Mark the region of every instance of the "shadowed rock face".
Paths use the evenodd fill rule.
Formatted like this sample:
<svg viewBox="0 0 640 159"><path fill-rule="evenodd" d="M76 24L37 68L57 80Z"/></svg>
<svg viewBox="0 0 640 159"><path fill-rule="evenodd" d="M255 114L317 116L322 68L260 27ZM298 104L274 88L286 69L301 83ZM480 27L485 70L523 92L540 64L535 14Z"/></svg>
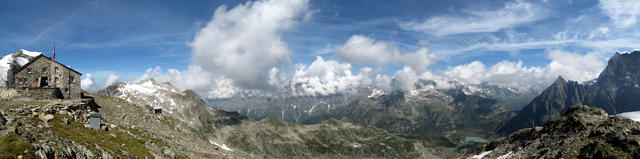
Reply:
<svg viewBox="0 0 640 159"><path fill-rule="evenodd" d="M599 76L594 83L584 84L580 84L574 81L567 81L560 77L550 86L521 110L516 116L502 124L496 132L499 134L504 135L511 133L523 128L529 128L542 125L544 121L552 117L556 117L563 113L570 105L589 105L595 107L601 108L608 113L613 114L640 110L640 97L640 61L640 50L635 52L622 54L617 53L610 59L607 66Z"/></svg>
<svg viewBox="0 0 640 159"><path fill-rule="evenodd" d="M505 155L514 158L640 158L640 124L632 120L621 117L610 117L603 109L586 106L573 106L568 108L562 116L553 118L549 120L541 127L523 129L504 138L490 143L483 147L473 152L468 154L469 156L485 152L492 151L484 158L494 158Z"/></svg>
<svg viewBox="0 0 640 159"><path fill-rule="evenodd" d="M509 109L495 100L471 94L468 94L461 90L437 90L433 89L422 92L395 92L383 95L374 99L359 100L351 103L345 107L338 110L333 118L348 118L384 129L394 134L410 138L435 137L441 137L446 136L451 138L455 142L462 142L464 135L486 136L503 120L511 116Z"/></svg>

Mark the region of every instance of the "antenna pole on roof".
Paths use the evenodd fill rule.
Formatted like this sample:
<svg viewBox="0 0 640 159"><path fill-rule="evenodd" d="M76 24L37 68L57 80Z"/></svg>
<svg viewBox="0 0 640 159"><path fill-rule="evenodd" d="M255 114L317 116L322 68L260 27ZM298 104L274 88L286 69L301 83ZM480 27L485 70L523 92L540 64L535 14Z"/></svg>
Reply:
<svg viewBox="0 0 640 159"><path fill-rule="evenodd" d="M52 57L55 61L55 42L54 40L53 51L53 57Z"/></svg>

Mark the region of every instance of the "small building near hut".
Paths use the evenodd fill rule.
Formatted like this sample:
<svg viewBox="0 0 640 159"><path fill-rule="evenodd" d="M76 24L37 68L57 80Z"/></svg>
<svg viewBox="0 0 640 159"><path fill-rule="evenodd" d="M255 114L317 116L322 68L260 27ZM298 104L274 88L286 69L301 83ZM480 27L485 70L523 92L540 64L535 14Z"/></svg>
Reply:
<svg viewBox="0 0 640 159"><path fill-rule="evenodd" d="M80 81L82 74L42 54L32 59L26 64L21 67L17 68L12 65L10 69L7 72L7 87L17 89L22 96L38 99L52 99L50 98L66 99L70 98L75 99L81 98L82 91Z"/></svg>
<svg viewBox="0 0 640 159"><path fill-rule="evenodd" d="M153 108L153 114L157 116L158 116L162 115L162 108Z"/></svg>
<svg viewBox="0 0 640 159"><path fill-rule="evenodd" d="M96 113L92 114L90 114L89 119L89 124L90 128L97 129L101 129L101 115Z"/></svg>

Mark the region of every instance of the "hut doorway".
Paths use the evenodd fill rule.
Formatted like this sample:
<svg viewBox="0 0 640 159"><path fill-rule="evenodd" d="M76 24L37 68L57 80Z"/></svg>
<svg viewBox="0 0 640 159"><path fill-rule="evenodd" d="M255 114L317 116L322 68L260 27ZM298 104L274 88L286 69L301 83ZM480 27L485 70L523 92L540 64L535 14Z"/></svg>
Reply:
<svg viewBox="0 0 640 159"><path fill-rule="evenodd" d="M44 87L48 86L48 77L41 77L40 82L40 87Z"/></svg>

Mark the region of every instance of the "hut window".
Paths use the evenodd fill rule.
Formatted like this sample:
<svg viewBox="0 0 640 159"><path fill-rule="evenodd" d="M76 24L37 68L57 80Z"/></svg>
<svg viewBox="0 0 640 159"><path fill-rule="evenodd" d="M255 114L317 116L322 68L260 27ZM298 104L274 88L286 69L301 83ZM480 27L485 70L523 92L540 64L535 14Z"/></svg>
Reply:
<svg viewBox="0 0 640 159"><path fill-rule="evenodd" d="M47 68L45 67L43 67L42 70L43 73L47 73Z"/></svg>
<svg viewBox="0 0 640 159"><path fill-rule="evenodd" d="M69 82L75 82L74 76L70 76L69 78Z"/></svg>
<svg viewBox="0 0 640 159"><path fill-rule="evenodd" d="M55 77L55 83L57 84L59 80L59 77Z"/></svg>
<svg viewBox="0 0 640 159"><path fill-rule="evenodd" d="M58 73L59 71L59 67L55 67L55 72Z"/></svg>
<svg viewBox="0 0 640 159"><path fill-rule="evenodd" d="M27 73L32 73L31 68L27 68Z"/></svg>

